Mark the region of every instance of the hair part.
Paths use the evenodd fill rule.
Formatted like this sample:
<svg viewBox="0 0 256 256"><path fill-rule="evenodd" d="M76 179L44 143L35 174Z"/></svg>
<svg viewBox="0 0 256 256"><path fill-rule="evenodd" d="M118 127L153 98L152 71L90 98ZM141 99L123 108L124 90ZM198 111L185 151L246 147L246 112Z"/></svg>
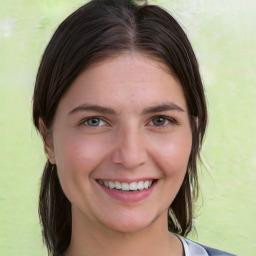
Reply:
<svg viewBox="0 0 256 256"><path fill-rule="evenodd" d="M183 88L189 112L192 132L192 147L185 177L181 187L176 197L170 206L169 210L168 227L170 231L185 236L190 232L193 222L193 206L198 192L197 163L207 122L207 111L204 91L199 71L198 63L190 43L182 28L172 16L160 7L151 5L138 7L134 5L128 0L93 0L77 10L64 20L57 29L46 48L41 61L36 79L33 100L33 118L34 124L39 131L39 119L42 119L47 128L51 127L57 107L63 95L67 92L75 78L89 66L103 58L119 55L121 53L132 53L137 52L159 60L166 64L170 70L179 80ZM39 201L39 213L44 240L49 252L56 256L64 253L70 244L71 234L71 204L63 192L58 178L56 166L47 161L43 173Z"/></svg>

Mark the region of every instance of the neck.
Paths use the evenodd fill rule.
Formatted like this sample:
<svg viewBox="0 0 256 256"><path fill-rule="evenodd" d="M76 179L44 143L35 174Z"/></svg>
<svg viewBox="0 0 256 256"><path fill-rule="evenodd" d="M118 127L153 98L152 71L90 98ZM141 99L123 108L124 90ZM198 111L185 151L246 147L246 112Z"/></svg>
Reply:
<svg viewBox="0 0 256 256"><path fill-rule="evenodd" d="M178 238L174 235L168 232L167 225L167 213L165 213L144 229L128 233L120 232L110 229L100 223L94 223L91 221L83 219L83 221L78 218L72 218L72 233L70 245L65 255L70 256L74 255L79 256L108 256L119 255L126 256L131 255L164 256L168 255L169 256L178 256L182 255L182 246Z"/></svg>

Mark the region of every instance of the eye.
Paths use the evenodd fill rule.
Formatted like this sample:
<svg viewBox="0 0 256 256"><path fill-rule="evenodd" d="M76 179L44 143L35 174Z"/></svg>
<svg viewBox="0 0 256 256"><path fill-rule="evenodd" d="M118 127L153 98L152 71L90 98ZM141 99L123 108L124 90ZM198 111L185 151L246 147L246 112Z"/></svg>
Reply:
<svg viewBox="0 0 256 256"><path fill-rule="evenodd" d="M177 121L170 117L162 116L157 116L155 117L151 120L150 125L161 127L168 125L169 123L176 124L177 124Z"/></svg>
<svg viewBox="0 0 256 256"><path fill-rule="evenodd" d="M82 124L86 125L87 126L91 126L95 127L99 126L103 126L107 124L105 121L98 117L92 117L90 118L89 118L83 121Z"/></svg>

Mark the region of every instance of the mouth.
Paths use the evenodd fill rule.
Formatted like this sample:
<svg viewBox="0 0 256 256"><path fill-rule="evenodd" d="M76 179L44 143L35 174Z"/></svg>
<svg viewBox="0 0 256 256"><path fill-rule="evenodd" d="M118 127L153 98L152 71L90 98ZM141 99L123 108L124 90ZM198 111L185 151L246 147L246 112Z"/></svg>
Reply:
<svg viewBox="0 0 256 256"><path fill-rule="evenodd" d="M136 192L146 190L150 188L157 180L152 179L140 181L134 182L136 181L130 182L123 182L111 180L104 180L98 179L97 182L103 186L112 190L115 190L127 192Z"/></svg>

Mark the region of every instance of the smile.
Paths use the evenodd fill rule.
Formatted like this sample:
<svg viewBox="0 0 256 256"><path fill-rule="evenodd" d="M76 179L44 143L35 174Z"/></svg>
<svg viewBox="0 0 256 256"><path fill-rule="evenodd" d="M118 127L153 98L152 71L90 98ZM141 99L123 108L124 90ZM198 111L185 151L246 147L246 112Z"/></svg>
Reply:
<svg viewBox="0 0 256 256"><path fill-rule="evenodd" d="M130 191L140 191L145 190L151 187L154 181L155 180L149 180L134 182L127 183L127 182L112 181L102 180L98 180L99 183L105 187L111 189L115 190Z"/></svg>
<svg viewBox="0 0 256 256"><path fill-rule="evenodd" d="M144 200L150 196L155 189L158 180L156 179L152 179L148 178L148 179L133 181L126 181L108 180L98 179L96 180L97 182L105 193L116 200L120 201L124 203L135 203Z"/></svg>

